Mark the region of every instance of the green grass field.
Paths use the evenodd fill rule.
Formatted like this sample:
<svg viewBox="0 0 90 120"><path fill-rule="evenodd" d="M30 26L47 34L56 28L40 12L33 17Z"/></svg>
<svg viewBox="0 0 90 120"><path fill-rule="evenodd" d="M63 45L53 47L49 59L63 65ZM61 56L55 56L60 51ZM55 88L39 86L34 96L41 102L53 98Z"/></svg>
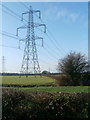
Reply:
<svg viewBox="0 0 90 120"><path fill-rule="evenodd" d="M3 76L2 79L2 84L5 85L51 85L55 84L55 80L49 77L43 76L42 77L38 76L34 77L36 76L28 76L26 79L26 76L21 76L21 78L18 76Z"/></svg>
<svg viewBox="0 0 90 120"><path fill-rule="evenodd" d="M55 86L55 80L49 77L43 76L42 77L38 76L34 77L36 76L28 76L26 79L26 76L22 76L20 79L19 76L3 76L1 81L1 78L0 81L0 85L2 80L2 83L3 87L7 87L7 85L12 86L9 88L13 88L11 87L22 90L31 91L37 91L52 92L71 92L69 93L76 92L90 92L90 87L86 86L64 86L66 87L62 86L64 87L60 86L61 87L53 86L54 84ZM31 87L28 85L35 85L39 87ZM19 86L23 86L24 85L27 87L21 87ZM16 85L16 88L15 86L13 87L13 85ZM44 87L42 86L45 85ZM46 86L49 85L48 87Z"/></svg>
<svg viewBox="0 0 90 120"><path fill-rule="evenodd" d="M70 86L64 87L65 86L61 87L39 87L25 88L16 88L20 90L33 91L37 91L50 92L66 92L72 93L76 92L74 93L81 92L90 92L90 90L88 86Z"/></svg>

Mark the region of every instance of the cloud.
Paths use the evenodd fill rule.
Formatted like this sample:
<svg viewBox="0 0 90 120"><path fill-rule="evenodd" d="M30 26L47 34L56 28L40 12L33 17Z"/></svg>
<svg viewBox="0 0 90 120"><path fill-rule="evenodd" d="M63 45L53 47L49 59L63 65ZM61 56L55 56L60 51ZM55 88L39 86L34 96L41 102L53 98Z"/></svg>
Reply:
<svg viewBox="0 0 90 120"><path fill-rule="evenodd" d="M50 6L44 11L44 15L47 17L53 17L54 15L54 18L57 12L58 12L58 8L55 6L52 5Z"/></svg>
<svg viewBox="0 0 90 120"><path fill-rule="evenodd" d="M67 15L67 11L65 10L59 10L61 11L57 12L57 17L60 18L65 17Z"/></svg>
<svg viewBox="0 0 90 120"><path fill-rule="evenodd" d="M71 10L71 12L65 9L62 9L58 11L56 15L57 19L61 19L65 22L75 22L79 19L80 15L79 13L73 12Z"/></svg>
<svg viewBox="0 0 90 120"><path fill-rule="evenodd" d="M46 18L50 19L54 19L61 20L66 23L72 22L76 22L80 17L80 14L78 12L74 12L70 11L67 9L63 8L59 8L56 6L52 6L48 7L44 12L44 16L45 14Z"/></svg>
<svg viewBox="0 0 90 120"><path fill-rule="evenodd" d="M76 21L80 16L80 14L78 13L71 13L69 16L69 17L73 22L77 22Z"/></svg>

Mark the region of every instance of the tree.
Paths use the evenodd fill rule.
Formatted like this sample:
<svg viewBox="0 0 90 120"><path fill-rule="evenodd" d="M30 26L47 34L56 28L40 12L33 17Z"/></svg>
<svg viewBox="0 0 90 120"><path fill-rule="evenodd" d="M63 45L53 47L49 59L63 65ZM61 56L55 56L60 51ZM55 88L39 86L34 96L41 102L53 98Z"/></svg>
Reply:
<svg viewBox="0 0 90 120"><path fill-rule="evenodd" d="M85 70L85 67L87 63L85 56L80 53L73 52L69 52L71 53L69 54L64 58L60 60L59 60L58 64L58 68L59 72L64 73L70 75L72 83L72 85L79 85L79 83L81 72L82 74Z"/></svg>
<svg viewBox="0 0 90 120"><path fill-rule="evenodd" d="M45 70L41 73L44 74L50 74L50 72Z"/></svg>

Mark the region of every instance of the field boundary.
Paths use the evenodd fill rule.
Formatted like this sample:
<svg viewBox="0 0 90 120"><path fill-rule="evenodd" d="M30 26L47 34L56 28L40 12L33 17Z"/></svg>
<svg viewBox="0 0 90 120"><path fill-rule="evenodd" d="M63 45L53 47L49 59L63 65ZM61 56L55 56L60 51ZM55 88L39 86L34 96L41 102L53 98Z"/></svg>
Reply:
<svg viewBox="0 0 90 120"><path fill-rule="evenodd" d="M51 87L49 86L55 87L57 85L45 84L47 85L42 84L44 85L16 85L18 84L14 85L16 84L12 85L4 85L6 84L2 85L2 87Z"/></svg>

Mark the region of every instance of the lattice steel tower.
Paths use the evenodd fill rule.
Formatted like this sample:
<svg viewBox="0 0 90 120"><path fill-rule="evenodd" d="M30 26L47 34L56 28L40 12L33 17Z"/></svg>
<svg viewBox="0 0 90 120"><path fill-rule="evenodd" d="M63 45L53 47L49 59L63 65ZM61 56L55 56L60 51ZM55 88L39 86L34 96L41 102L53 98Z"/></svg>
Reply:
<svg viewBox="0 0 90 120"><path fill-rule="evenodd" d="M5 58L6 57L2 56L2 73L5 73Z"/></svg>
<svg viewBox="0 0 90 120"><path fill-rule="evenodd" d="M41 70L40 72L40 64L39 66L37 51L36 44L35 40L38 39L42 39L42 47L43 45L43 38L41 37L37 37L35 34L35 30L34 32L35 27L43 26L44 28L44 32L46 32L46 25L44 24L34 23L34 21L33 14L37 12L39 16L39 18L41 18L41 14L39 10L33 10L31 5L29 10L30 11L28 11L24 13L22 13L22 21L25 20L23 17L24 14L28 14L28 20L26 25L24 26L20 26L22 27L17 28L17 37L18 35L18 30L21 29L27 29L27 31L26 38L24 39L18 40L21 41L25 41L25 45L24 54L22 62L21 71L20 71L21 73L30 74L40 74Z"/></svg>

